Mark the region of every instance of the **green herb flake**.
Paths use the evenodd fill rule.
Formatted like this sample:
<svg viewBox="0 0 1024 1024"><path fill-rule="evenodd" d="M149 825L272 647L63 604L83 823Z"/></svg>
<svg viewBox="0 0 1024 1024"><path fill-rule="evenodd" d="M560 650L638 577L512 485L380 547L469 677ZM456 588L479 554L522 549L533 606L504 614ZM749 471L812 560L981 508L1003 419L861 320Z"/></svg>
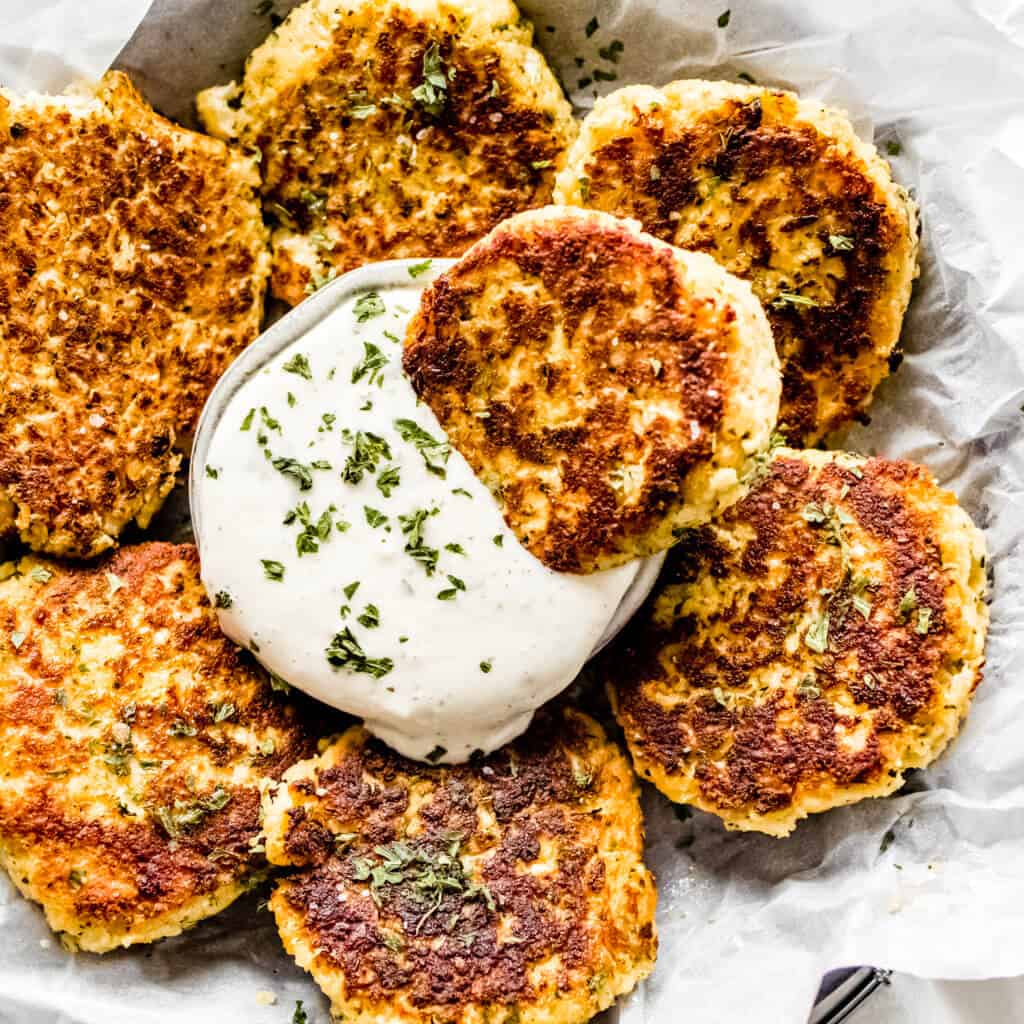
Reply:
<svg viewBox="0 0 1024 1024"><path fill-rule="evenodd" d="M368 657L357 639L348 626L345 629L335 634L330 645L325 650L327 661L335 668L347 668L357 672L368 674L378 679L388 674L393 668L393 661L389 657L375 658Z"/></svg>
<svg viewBox="0 0 1024 1024"><path fill-rule="evenodd" d="M168 728L169 736L181 738L194 737L197 733L195 726L183 719L177 717Z"/></svg>
<svg viewBox="0 0 1024 1024"><path fill-rule="evenodd" d="M821 696L822 691L820 687L817 683L813 674L807 674L801 680L796 689L797 695L808 699L815 699Z"/></svg>
<svg viewBox="0 0 1024 1024"><path fill-rule="evenodd" d="M854 248L854 243L851 237L839 234L830 234L828 237L829 243L832 249L837 252L852 251Z"/></svg>
<svg viewBox="0 0 1024 1024"><path fill-rule="evenodd" d="M273 468L284 475L293 477L298 483L300 491L306 491L312 488L313 483L310 468L292 457L274 457L271 461Z"/></svg>
<svg viewBox="0 0 1024 1024"><path fill-rule="evenodd" d="M808 627L804 637L804 641L807 647L818 653L824 653L828 648L828 638L830 619L830 614L826 613Z"/></svg>
<svg viewBox="0 0 1024 1024"><path fill-rule="evenodd" d="M918 634L923 635L929 633L932 615L932 609L928 607L922 607L918 609L915 629Z"/></svg>
<svg viewBox="0 0 1024 1024"><path fill-rule="evenodd" d="M443 111L447 98L448 79L454 77L454 68L446 74L438 43L431 42L424 53L422 64L422 82L412 90L412 98L430 115L436 117Z"/></svg>
<svg viewBox="0 0 1024 1024"><path fill-rule="evenodd" d="M366 377L370 385L383 385L383 369L389 362L388 358L379 347L372 343L364 341L364 357L353 369L350 381L354 384Z"/></svg>
<svg viewBox="0 0 1024 1024"><path fill-rule="evenodd" d="M346 460L342 473L342 478L345 482L355 484L360 482L366 472L375 473L381 460L393 458L390 447L386 440L373 432L356 431L353 435L350 431L343 431L343 439L352 446L352 451Z"/></svg>
<svg viewBox="0 0 1024 1024"><path fill-rule="evenodd" d="M898 607L898 611L901 618L905 621L918 606L918 602L915 588L912 585L903 596Z"/></svg>
<svg viewBox="0 0 1024 1024"><path fill-rule="evenodd" d="M354 581L343 588L343 593L348 600L351 600L360 586L360 581Z"/></svg>
<svg viewBox="0 0 1024 1024"><path fill-rule="evenodd" d="M285 572L285 566L279 561L264 559L260 560L264 570L265 577L270 580L279 582L283 580Z"/></svg>
<svg viewBox="0 0 1024 1024"><path fill-rule="evenodd" d="M504 536L500 534L496 534L492 539L495 546L499 547L503 547Z"/></svg>
<svg viewBox="0 0 1024 1024"><path fill-rule="evenodd" d="M479 665L480 671L485 674L489 674L492 670L493 664L493 659L489 659L480 662Z"/></svg>
<svg viewBox="0 0 1024 1024"><path fill-rule="evenodd" d="M529 166L535 170L545 169L551 167L553 162L549 159L532 161Z"/></svg>
<svg viewBox="0 0 1024 1024"><path fill-rule="evenodd" d="M819 304L814 300L798 293L784 291L779 293L771 303L773 309L780 310L793 307L815 307Z"/></svg>
<svg viewBox="0 0 1024 1024"><path fill-rule="evenodd" d="M292 358L285 362L282 368L285 372L293 373L298 375L307 380L312 380L312 373L310 364L307 356L301 353L296 353Z"/></svg>
<svg viewBox="0 0 1024 1024"><path fill-rule="evenodd" d="M445 441L436 439L414 421L409 419L395 419L393 424L403 441L410 443L419 451L428 471L442 478L446 477L446 466L451 453L451 446Z"/></svg>
<svg viewBox="0 0 1024 1024"><path fill-rule="evenodd" d="M389 517L385 514L369 506L363 506L364 514L367 524L375 529L380 527L388 523Z"/></svg>
<svg viewBox="0 0 1024 1024"><path fill-rule="evenodd" d="M886 154L894 158L902 154L902 150L901 144L895 140L890 140L886 142Z"/></svg>
<svg viewBox="0 0 1024 1024"><path fill-rule="evenodd" d="M36 566L31 571L30 576L36 583L45 584L53 578L53 573L42 566Z"/></svg>
<svg viewBox="0 0 1024 1024"><path fill-rule="evenodd" d="M731 9L727 9L719 15L717 19L717 23L718 27L724 29L729 25L731 18Z"/></svg>
<svg viewBox="0 0 1024 1024"><path fill-rule="evenodd" d="M455 554L465 556L467 551L459 544L453 542L445 545L445 550Z"/></svg>
<svg viewBox="0 0 1024 1024"><path fill-rule="evenodd" d="M293 407L297 404L297 400L294 394L289 391L286 396L286 400L289 407Z"/></svg>
<svg viewBox="0 0 1024 1024"><path fill-rule="evenodd" d="M377 316L383 315L386 311L385 305L379 294L375 290L362 294L354 305L353 311L356 317L357 323L364 323Z"/></svg>
<svg viewBox="0 0 1024 1024"><path fill-rule="evenodd" d="M463 488L453 488L451 494L462 496L472 500L472 494L467 490Z"/></svg>
<svg viewBox="0 0 1024 1024"><path fill-rule="evenodd" d="M390 497L392 492L400 483L400 467L396 464L383 469L377 477L376 482L376 486L386 498Z"/></svg>
<svg viewBox="0 0 1024 1024"><path fill-rule="evenodd" d="M852 604L855 610L862 615L865 620L869 618L872 608L872 604L870 600L862 594L854 594L852 598Z"/></svg>
<svg viewBox="0 0 1024 1024"><path fill-rule="evenodd" d="M607 46L599 48L598 53L601 59L614 63L618 63L619 58L624 50L624 45L621 40L615 39Z"/></svg>
<svg viewBox="0 0 1024 1024"><path fill-rule="evenodd" d="M86 880L86 875L83 871L76 869L72 869L68 874L68 883L70 888L75 891L81 889Z"/></svg>
<svg viewBox="0 0 1024 1024"><path fill-rule="evenodd" d="M738 79L748 84L752 85L756 85L756 79L751 75L744 71L742 71L737 74Z"/></svg>
<svg viewBox="0 0 1024 1024"><path fill-rule="evenodd" d="M226 702L212 705L214 723L219 723L230 720L235 715L237 710L235 705L231 702Z"/></svg>
<svg viewBox="0 0 1024 1024"><path fill-rule="evenodd" d="M592 17L587 23L584 30L587 38L591 38L600 27L598 19L596 17Z"/></svg>
<svg viewBox="0 0 1024 1024"><path fill-rule="evenodd" d="M425 261L410 265L407 269L409 276L414 279L419 277L430 269L432 265L432 259L423 260Z"/></svg>
<svg viewBox="0 0 1024 1024"><path fill-rule="evenodd" d="M218 479L219 475L219 470L213 466L207 465L205 468L205 473L206 477L213 479Z"/></svg>
<svg viewBox="0 0 1024 1024"><path fill-rule="evenodd" d="M365 609L357 618L357 622L366 628L375 628L379 626L380 622L380 616L378 607L372 603L366 605Z"/></svg>

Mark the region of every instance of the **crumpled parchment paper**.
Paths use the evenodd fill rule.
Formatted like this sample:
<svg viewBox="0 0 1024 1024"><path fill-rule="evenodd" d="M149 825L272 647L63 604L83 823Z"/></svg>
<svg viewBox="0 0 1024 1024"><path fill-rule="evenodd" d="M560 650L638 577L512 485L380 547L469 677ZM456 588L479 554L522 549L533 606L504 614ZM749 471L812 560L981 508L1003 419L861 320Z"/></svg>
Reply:
<svg viewBox="0 0 1024 1024"><path fill-rule="evenodd" d="M524 9L537 25L538 40L570 89L596 66L619 75L603 92L629 82L663 83L676 77L752 75L759 83L789 86L849 109L861 134L901 145L893 168L922 205L922 270L904 332L905 363L879 391L869 426L851 430L848 447L925 462L954 491L986 532L995 574L986 676L960 738L931 770L915 775L902 795L818 815L785 841L727 832L700 812L683 822L657 793L645 793L650 860L659 877L661 952L657 973L619 1012L623 1024L715 1024L736 1020L786 1024L805 1020L820 974L831 967L868 963L934 978L967 979L1024 974L1024 551L1024 2L1020 0L932 0L928 3L827 0L734 0L727 28L717 26L729 0L529 0ZM285 1021L301 997L315 1022L327 1020L326 1003L281 950L271 922L252 896L183 937L103 958L65 955L33 908L0 881L0 1023L11 1024ZM159 110L189 122L195 89L236 76L245 55L272 27L248 0L157 0L119 60ZM57 0L29 11L10 1L0 48L0 82L20 87L57 88L65 79L99 72L144 13L143 0L104 0L87 5ZM617 65L599 59L598 52L616 38L625 44ZM276 994L277 1005L259 1005L260 990ZM583 28L594 15L600 26L588 39ZM588 92L575 95L582 110L593 101Z"/></svg>

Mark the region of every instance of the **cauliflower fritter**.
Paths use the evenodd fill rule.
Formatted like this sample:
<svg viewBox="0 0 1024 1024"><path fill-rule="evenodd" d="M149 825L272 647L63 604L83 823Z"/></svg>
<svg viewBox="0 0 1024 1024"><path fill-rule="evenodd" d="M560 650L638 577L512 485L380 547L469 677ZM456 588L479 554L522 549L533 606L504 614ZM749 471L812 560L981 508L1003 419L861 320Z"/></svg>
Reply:
<svg viewBox="0 0 1024 1024"><path fill-rule="evenodd" d="M268 870L258 846L260 787L315 750L315 741L293 705L273 690L267 676L222 634L198 575L198 556L193 546L152 543L124 549L92 568L74 568L34 558L6 564L0 590L0 862L24 896L41 904L49 925L71 945L96 953L173 935L226 907Z"/></svg>
<svg viewBox="0 0 1024 1024"><path fill-rule="evenodd" d="M90 93L19 98L0 90L0 537L14 534L35 550L61 556L92 557L113 546L129 522L146 527L172 487L180 459L174 445L186 446L205 399L225 367L258 333L269 262L257 194L258 178L254 162L213 139L181 129L152 112L121 73L112 72Z"/></svg>
<svg viewBox="0 0 1024 1024"><path fill-rule="evenodd" d="M272 863L298 868L279 882L270 903L286 948L328 994L336 1017L357 1024L388 1022L467 1024L583 1024L650 973L656 955L654 881L642 861L643 831L636 783L625 758L592 720L574 710L541 710L529 732L514 743L468 765L433 767L403 759L359 728L349 730L317 759L290 768L283 784L264 798L267 854Z"/></svg>
<svg viewBox="0 0 1024 1024"><path fill-rule="evenodd" d="M780 450L747 496L714 523L688 533L670 555L662 580L646 607L601 663L638 772L673 800L717 814L729 828L784 836L806 815L898 790L908 770L928 766L956 735L981 675L988 618L984 540L951 493L940 489L926 469L909 463L828 452Z"/></svg>
<svg viewBox="0 0 1024 1024"><path fill-rule="evenodd" d="M587 206L638 219L647 231L682 248L707 252L733 273L749 281L766 310L782 364L783 389L779 426L790 443L810 445L862 414L879 382L887 375L917 271L917 209L873 146L858 139L844 113L787 93L758 87L695 80L674 82L661 89L634 85L600 99L585 120L555 188L555 202Z"/></svg>
<svg viewBox="0 0 1024 1024"><path fill-rule="evenodd" d="M533 31L510 0L310 0L298 7L250 57L242 83L207 90L198 97L198 111L208 130L261 152L265 211L273 221L273 294L293 305L334 276L366 263L390 258L456 256L508 215L549 201L556 171L577 130L570 107L541 54L531 46Z"/></svg>
<svg viewBox="0 0 1024 1024"><path fill-rule="evenodd" d="M500 502L507 522L524 546L554 570L583 573L605 569L670 547L679 529L702 522L740 495L739 478L748 459L767 446L778 410L779 372L768 324L750 288L702 254L686 253L640 232L638 224L593 211L552 207L523 213L503 223L426 289L405 339L404 367L418 396L429 405L453 443Z"/></svg>

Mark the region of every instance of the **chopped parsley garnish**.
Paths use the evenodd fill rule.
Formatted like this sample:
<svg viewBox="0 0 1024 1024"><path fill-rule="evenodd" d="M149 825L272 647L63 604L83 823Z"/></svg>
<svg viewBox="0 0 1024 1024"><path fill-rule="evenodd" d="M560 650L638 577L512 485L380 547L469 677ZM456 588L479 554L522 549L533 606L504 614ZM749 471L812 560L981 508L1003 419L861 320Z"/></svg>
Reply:
<svg viewBox="0 0 1024 1024"><path fill-rule="evenodd" d="M293 458L283 456L272 458L272 467L284 475L293 477L298 483L301 491L311 490L313 482L310 468Z"/></svg>
<svg viewBox="0 0 1024 1024"><path fill-rule="evenodd" d="M361 581L354 581L343 588L343 592L348 600L351 600L355 593L358 589Z"/></svg>
<svg viewBox="0 0 1024 1024"><path fill-rule="evenodd" d="M373 343L364 341L364 357L353 369L351 379L353 385L367 376L369 385L377 384L383 385L383 369L389 362L388 357Z"/></svg>
<svg viewBox="0 0 1024 1024"><path fill-rule="evenodd" d="M598 53L601 59L614 63L618 63L619 58L624 50L624 45L621 40L615 39L607 46L599 48Z"/></svg>
<svg viewBox="0 0 1024 1024"><path fill-rule="evenodd" d="M835 251L852 251L854 248L854 243L851 237L839 234L830 234L828 237L831 248Z"/></svg>
<svg viewBox="0 0 1024 1024"><path fill-rule="evenodd" d="M219 475L219 470L213 466L207 465L205 468L205 475L209 478L214 479L218 479Z"/></svg>
<svg viewBox="0 0 1024 1024"><path fill-rule="evenodd" d="M492 540L495 546L499 547L503 547L504 536L500 534L495 534Z"/></svg>
<svg viewBox="0 0 1024 1024"><path fill-rule="evenodd" d="M318 432L327 432L332 431L337 418L335 414L327 412L321 415L321 424L318 428Z"/></svg>
<svg viewBox="0 0 1024 1024"><path fill-rule="evenodd" d="M399 515L399 521L402 532L408 539L404 551L423 565L428 577L434 574L440 554L437 549L426 546L423 542L423 530L426 519L430 516L436 514L437 510L418 509L407 515Z"/></svg>
<svg viewBox="0 0 1024 1024"><path fill-rule="evenodd" d="M223 809L231 799L231 793L218 784L209 797L190 803L176 800L173 807L161 806L153 812L156 819L170 838L176 838L184 831L201 823L207 815Z"/></svg>
<svg viewBox="0 0 1024 1024"><path fill-rule="evenodd" d="M303 1004L303 1000L297 1000L293 1014L291 1024L308 1024L308 1017Z"/></svg>
<svg viewBox="0 0 1024 1024"><path fill-rule="evenodd" d="M451 453L450 445L445 441L436 439L411 419L396 419L393 424L402 439L411 444L420 452L428 471L442 478L446 477L446 465Z"/></svg>
<svg viewBox="0 0 1024 1024"><path fill-rule="evenodd" d="M72 869L68 874L68 883L70 888L75 891L81 889L84 884L86 879L86 875L83 871L76 869Z"/></svg>
<svg viewBox="0 0 1024 1024"><path fill-rule="evenodd" d="M384 314L386 310L383 301L377 292L372 291L362 294L354 305L354 312L358 323L363 323L374 317Z"/></svg>
<svg viewBox="0 0 1024 1024"><path fill-rule="evenodd" d="M394 343L399 344L401 343L401 339L396 335L386 330L382 332L385 338Z"/></svg>
<svg viewBox="0 0 1024 1024"><path fill-rule="evenodd" d="M168 729L168 733L173 737L194 737L197 732L195 726L181 718L173 720Z"/></svg>
<svg viewBox="0 0 1024 1024"><path fill-rule="evenodd" d="M391 492L400 484L400 467L396 465L392 465L385 468L381 471L376 480L376 486L386 498L391 496Z"/></svg>
<svg viewBox="0 0 1024 1024"><path fill-rule="evenodd" d="M225 609L232 607L233 600L229 592L222 590L216 593L214 599L214 607Z"/></svg>
<svg viewBox="0 0 1024 1024"><path fill-rule="evenodd" d="M532 161L529 166L535 170L539 170L548 168L552 166L552 162L550 159Z"/></svg>
<svg viewBox="0 0 1024 1024"><path fill-rule="evenodd" d="M357 103L349 107L348 111L349 115L358 120L365 120L377 112L378 108L375 103Z"/></svg>
<svg viewBox="0 0 1024 1024"><path fill-rule="evenodd" d="M260 412L261 420L264 426L269 430L275 430L280 433L281 431L280 423L273 417L269 413L265 406L260 406Z"/></svg>
<svg viewBox="0 0 1024 1024"><path fill-rule="evenodd" d="M297 352L293 357L286 362L282 367L284 371L296 374L308 380L312 380L312 373L309 361L306 355Z"/></svg>
<svg viewBox="0 0 1024 1024"><path fill-rule="evenodd" d="M220 723L229 720L235 715L237 710L235 705L230 702L226 702L219 704L212 705L214 723Z"/></svg>
<svg viewBox="0 0 1024 1024"><path fill-rule="evenodd" d="M479 664L480 671L486 674L491 672L493 666L492 664L492 660L488 659L489 660L481 661Z"/></svg>
<svg viewBox="0 0 1024 1024"><path fill-rule="evenodd" d="M918 604L915 587L911 586L906 592L901 600L898 609L900 617L905 621L909 618L910 614L917 608Z"/></svg>
<svg viewBox="0 0 1024 1024"><path fill-rule="evenodd" d="M41 566L37 566L32 569L30 574L32 579L37 583L44 584L50 581L53 576L52 572Z"/></svg>
<svg viewBox="0 0 1024 1024"><path fill-rule="evenodd" d="M886 144L886 151L888 156L898 156L901 154L902 150L901 144L897 141L893 140L889 140Z"/></svg>
<svg viewBox="0 0 1024 1024"><path fill-rule="evenodd" d="M930 628L932 613L932 609L928 607L920 607L917 613L917 621L915 629L917 633L923 635L927 634Z"/></svg>
<svg viewBox="0 0 1024 1024"><path fill-rule="evenodd" d="M371 527L376 529L386 524L390 518L387 515L369 506L364 506L364 513L366 521Z"/></svg>
<svg viewBox="0 0 1024 1024"><path fill-rule="evenodd" d="M590 38L600 28L597 17L592 17L587 23L584 30L587 38Z"/></svg>
<svg viewBox="0 0 1024 1024"><path fill-rule="evenodd" d="M407 268L409 276L414 279L417 278L429 270L432 265L432 259L428 259L412 265Z"/></svg>
<svg viewBox="0 0 1024 1024"><path fill-rule="evenodd" d="M314 294L335 279L337 275L337 268L331 266L326 273L313 272L305 287L306 294ZM329 375L329 379L333 375L333 371Z"/></svg>
<svg viewBox="0 0 1024 1024"><path fill-rule="evenodd" d="M335 634L331 643L325 650L327 661L335 668L345 667L357 672L368 674L378 679L389 673L393 667L393 660L387 657L379 658L369 658L348 626L341 631Z"/></svg>
<svg viewBox="0 0 1024 1024"><path fill-rule="evenodd" d="M612 82L617 80L618 76L616 72L610 71L606 71L600 68L594 68L591 73L595 82Z"/></svg>
<svg viewBox="0 0 1024 1024"><path fill-rule="evenodd" d="M590 198L590 178L586 176L582 176L578 178L581 200L586 203Z"/></svg>
<svg viewBox="0 0 1024 1024"><path fill-rule="evenodd" d="M371 432L357 431L353 434L346 430L341 433L344 440L352 445L352 452L347 459L342 472L342 480L355 484L361 481L365 472L375 473L380 460L392 458L390 447L385 439Z"/></svg>
<svg viewBox="0 0 1024 1024"><path fill-rule="evenodd" d="M273 581L282 581L285 573L285 567L281 562L265 559L260 559L261 563L263 567L266 578Z"/></svg>
<svg viewBox="0 0 1024 1024"><path fill-rule="evenodd" d="M819 304L814 300L798 293L788 292L779 292L775 299L771 303L772 307L777 310L781 310L790 307L815 307Z"/></svg>
<svg viewBox="0 0 1024 1024"><path fill-rule="evenodd" d="M454 68L446 74L438 43L431 42L424 53L422 64L423 81L412 90L412 98L430 115L436 117L443 111L447 98L448 79L454 76Z"/></svg>
<svg viewBox="0 0 1024 1024"><path fill-rule="evenodd" d="M804 637L804 641L807 647L818 653L824 653L828 648L828 638L830 619L830 614L826 613L808 627Z"/></svg>
<svg viewBox="0 0 1024 1024"><path fill-rule="evenodd" d="M289 391L286 396L287 403L289 407L294 407L297 403L297 399L293 393Z"/></svg>
<svg viewBox="0 0 1024 1024"><path fill-rule="evenodd" d="M806 674L796 688L797 695L808 698L816 698L821 696L821 688L817 685L814 675Z"/></svg>
<svg viewBox="0 0 1024 1024"><path fill-rule="evenodd" d="M453 600L457 596L458 592L467 590L466 585L461 579L450 574L447 574L447 579L453 585L440 591L436 596L438 600Z"/></svg>
<svg viewBox="0 0 1024 1024"><path fill-rule="evenodd" d="M466 552L460 544L452 542L445 545L445 550L452 553L465 556Z"/></svg>
<svg viewBox="0 0 1024 1024"><path fill-rule="evenodd" d="M720 14L717 20L717 24L719 28L725 28L729 25L731 18L731 9L727 9L722 13Z"/></svg>
<svg viewBox="0 0 1024 1024"><path fill-rule="evenodd" d="M380 621L379 608L375 605L369 602L361 614L357 617L357 621L363 626L367 628L375 628L379 626Z"/></svg>
<svg viewBox="0 0 1024 1024"><path fill-rule="evenodd" d="M314 554L318 552L320 544L328 539L332 525L332 515L336 510L334 505L330 505L314 522L306 502L302 502L286 515L284 522L287 525L297 520L304 526L296 538L296 547L297 553L300 557L305 554Z"/></svg>
<svg viewBox="0 0 1024 1024"><path fill-rule="evenodd" d="M454 495L458 495L463 496L472 500L472 495L467 489L461 488L454 488L451 493Z"/></svg>
<svg viewBox="0 0 1024 1024"><path fill-rule="evenodd" d="M737 74L737 78L749 84L756 84L756 81L753 76L746 72L741 71Z"/></svg>
<svg viewBox="0 0 1024 1024"><path fill-rule="evenodd" d="M436 745L426 756L427 762L435 763L445 756L447 749L440 745Z"/></svg>
<svg viewBox="0 0 1024 1024"><path fill-rule="evenodd" d="M864 619L868 619L870 615L872 607L871 601L862 593L854 593L852 597L852 602L854 609L860 613Z"/></svg>

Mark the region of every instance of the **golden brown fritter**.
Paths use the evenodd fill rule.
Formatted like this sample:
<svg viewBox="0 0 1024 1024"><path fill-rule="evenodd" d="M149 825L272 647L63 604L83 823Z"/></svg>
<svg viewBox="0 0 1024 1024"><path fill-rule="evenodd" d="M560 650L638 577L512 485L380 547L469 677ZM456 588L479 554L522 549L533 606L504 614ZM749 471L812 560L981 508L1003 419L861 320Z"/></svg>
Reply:
<svg viewBox="0 0 1024 1024"><path fill-rule="evenodd" d="M927 470L913 464L839 453L780 450L749 494L714 523L686 534L672 554L654 596L601 663L638 772L672 799L719 815L729 828L786 835L805 815L898 790L907 771L930 764L956 734L981 676L987 620L984 539L950 493L939 489Z"/></svg>
<svg viewBox="0 0 1024 1024"><path fill-rule="evenodd" d="M582 1024L651 972L656 954L654 882L642 861L643 831L636 783L625 758L592 720L574 710L541 710L527 735L492 755L462 767L433 767L403 759L359 728L351 729L315 760L294 766L277 791L264 797L267 856L274 863L300 869L279 883L270 903L286 948L328 994L337 1019L363 1024L382 1021L433 1024Z"/></svg>
<svg viewBox="0 0 1024 1024"><path fill-rule="evenodd" d="M917 270L917 210L873 146L858 139L844 114L785 92L725 82L679 81L658 89L643 86L628 87L599 100L587 118L556 185L555 202L583 205L638 219L649 232L682 248L707 252L734 273L748 280L766 308L782 364L783 386L780 427L791 443L811 444L863 413L878 383L887 373Z"/></svg>
<svg viewBox="0 0 1024 1024"><path fill-rule="evenodd" d="M506 216L550 200L555 171L577 130L569 105L540 53L531 46L532 29L510 0L310 0L298 7L249 59L243 83L208 90L198 97L199 113L209 131L261 151L265 211L275 223L273 293L293 305L335 275L372 261L400 257L458 255Z"/></svg>
<svg viewBox="0 0 1024 1024"><path fill-rule="evenodd" d="M152 543L124 549L92 568L71 568L31 557L5 567L10 576L0 584L0 862L24 896L42 904L49 925L82 949L98 952L173 935L224 908L267 870L258 846L260 786L315 750L315 742L293 707L273 690L266 676L222 635L199 578L195 547Z"/></svg>
<svg viewBox="0 0 1024 1024"><path fill-rule="evenodd" d="M91 94L19 98L0 90L0 536L15 534L37 551L86 558L113 546L121 530L133 520L145 527L173 485L179 460L174 443L186 444L207 394L228 364L258 333L269 260L256 192L258 177L253 161L216 141L180 128L155 115L121 73L109 73Z"/></svg>
<svg viewBox="0 0 1024 1024"><path fill-rule="evenodd" d="M506 520L523 545L555 571L592 572L668 548L678 529L704 521L739 494L739 476L748 458L767 446L778 408L780 375L766 319L748 287L701 254L685 253L640 232L636 224L591 211L550 207L508 219L426 289L405 340L404 367L418 396L431 407L451 441L501 503Z"/></svg>

